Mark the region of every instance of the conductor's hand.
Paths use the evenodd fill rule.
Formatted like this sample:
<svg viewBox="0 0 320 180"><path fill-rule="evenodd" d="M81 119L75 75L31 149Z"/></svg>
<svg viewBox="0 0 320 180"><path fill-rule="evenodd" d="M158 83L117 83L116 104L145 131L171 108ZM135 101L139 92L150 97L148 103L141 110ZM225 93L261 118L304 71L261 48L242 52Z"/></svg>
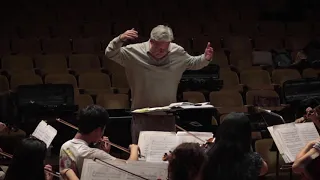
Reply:
<svg viewBox="0 0 320 180"><path fill-rule="evenodd" d="M138 33L134 28L130 30L128 30L122 34L120 36L120 40L122 41L133 40L137 38L138 38Z"/></svg>
<svg viewBox="0 0 320 180"><path fill-rule="evenodd" d="M208 42L207 47L206 47L204 55L205 55L205 59L209 61L212 59L214 51L212 47L211 46L210 42Z"/></svg>

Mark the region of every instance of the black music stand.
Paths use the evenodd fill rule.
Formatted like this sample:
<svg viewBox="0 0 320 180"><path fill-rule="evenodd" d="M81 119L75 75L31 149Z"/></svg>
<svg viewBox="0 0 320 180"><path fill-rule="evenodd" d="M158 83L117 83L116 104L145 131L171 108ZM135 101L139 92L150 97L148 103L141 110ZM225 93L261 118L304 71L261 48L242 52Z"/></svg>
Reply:
<svg viewBox="0 0 320 180"><path fill-rule="evenodd" d="M285 124L286 123L282 116L277 114L273 112L268 112L268 110L264 110L259 112L263 120L268 127L281 124ZM282 169L286 169L288 168L280 167L280 163L279 160L280 154L278 149L274 141L270 149L270 151L276 151L276 179L279 179L279 170ZM290 180L292 179L292 170L290 167Z"/></svg>

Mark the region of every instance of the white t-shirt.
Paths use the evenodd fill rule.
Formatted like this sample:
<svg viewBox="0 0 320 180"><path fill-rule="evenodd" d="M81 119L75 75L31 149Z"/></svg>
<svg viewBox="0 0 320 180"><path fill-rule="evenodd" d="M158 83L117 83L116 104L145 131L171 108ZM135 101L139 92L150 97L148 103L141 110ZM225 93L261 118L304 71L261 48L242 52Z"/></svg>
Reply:
<svg viewBox="0 0 320 180"><path fill-rule="evenodd" d="M60 152L59 165L60 171L66 168L69 168L73 170L77 175L79 177L81 176L82 168L84 159L92 159L97 158L103 160L115 160L116 158L107 153L106 152L96 148L92 148L88 146L88 143L83 140L79 139L73 139L64 143L61 147Z"/></svg>

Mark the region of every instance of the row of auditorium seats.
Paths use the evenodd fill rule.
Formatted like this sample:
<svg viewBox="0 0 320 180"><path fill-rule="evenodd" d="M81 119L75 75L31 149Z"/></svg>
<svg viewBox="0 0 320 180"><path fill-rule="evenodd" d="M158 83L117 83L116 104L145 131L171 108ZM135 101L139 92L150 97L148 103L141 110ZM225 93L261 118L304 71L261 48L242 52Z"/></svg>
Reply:
<svg viewBox="0 0 320 180"><path fill-rule="evenodd" d="M226 21L220 22L209 20L210 23L203 23L200 21L191 21L188 19L181 19L172 23L162 20L149 22L147 21L131 21L127 23L122 23L123 21L119 20L115 21L93 22L82 24L78 24L74 22L53 24L22 23L5 25L0 31L2 37L8 36L14 38L18 37L23 38L38 37L42 38L55 37L84 37L97 36L108 37L120 34L121 33L128 29L135 28L143 36L148 36L152 28L158 24L167 24L173 28L173 31L176 37L182 37L189 38L203 35L216 36L245 35L253 37L264 35L265 36L274 36L278 37L293 36L302 36L319 35L320 25L319 21L315 23L303 22L288 22L284 23L275 21L245 22L236 22L230 23Z"/></svg>
<svg viewBox="0 0 320 180"><path fill-rule="evenodd" d="M228 50L226 51L245 53L253 51L265 51L287 49L293 51L298 51L304 48L313 38L307 36L303 37L288 37L284 39L275 37L267 37L263 36L252 39L246 36L230 36L222 38L211 36L200 36L193 38L177 38L173 41L175 42L183 47L192 54L199 54L203 52L208 42L211 42L211 46L217 51ZM35 38L19 39L14 38L10 39L4 38L0 40L0 55L13 54L24 54L31 55L44 53L47 54L57 54L88 53L99 54L103 53L110 40L112 37L104 39L94 37L89 38L75 38L71 39L67 38L59 38L39 39ZM135 42L143 42L148 40L148 37L141 37Z"/></svg>
<svg viewBox="0 0 320 180"><path fill-rule="evenodd" d="M99 56L91 54L74 54L69 56L67 61L66 56L56 54L54 55L39 55L34 58L27 56L14 55L12 56L6 56L2 58L2 71L8 74L8 76L13 75L24 74L39 74L43 76L47 74L66 74L70 73L76 75L87 73L92 73L107 72L112 78L112 83L117 84L115 87L121 87L125 86L125 83L117 82L125 80L125 73L123 68L119 65L110 60L103 55L100 60ZM262 69L258 66L254 69L240 71L240 83L249 84L253 82L260 83L254 86L262 88L259 85L266 83L269 87L273 81L273 83L280 84L289 78L302 78L298 71L291 69L276 69L272 71L271 79L268 71ZM224 81L224 88L234 88L234 86L239 84L239 79L236 73L227 68L228 62L225 56L216 53L213 62L218 64L222 67L221 70L220 76ZM302 72L302 77L306 78L313 77L318 77L319 70L313 69L307 69ZM251 78L254 80L245 80ZM249 85L252 89L253 85Z"/></svg>

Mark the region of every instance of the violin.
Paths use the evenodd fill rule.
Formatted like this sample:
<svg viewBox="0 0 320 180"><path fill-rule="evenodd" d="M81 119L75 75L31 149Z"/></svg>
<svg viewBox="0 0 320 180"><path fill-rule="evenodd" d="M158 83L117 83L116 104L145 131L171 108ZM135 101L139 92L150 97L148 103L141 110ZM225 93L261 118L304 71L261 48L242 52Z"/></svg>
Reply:
<svg viewBox="0 0 320 180"><path fill-rule="evenodd" d="M215 139L216 138L212 137L205 141L205 143L201 144L199 144L202 149L207 153L209 149L210 150L213 147ZM163 157L162 158L163 161L169 161L172 157L172 151L167 152L169 153L164 153ZM185 131L188 133L192 134L192 133ZM193 136L195 136L194 134Z"/></svg>

